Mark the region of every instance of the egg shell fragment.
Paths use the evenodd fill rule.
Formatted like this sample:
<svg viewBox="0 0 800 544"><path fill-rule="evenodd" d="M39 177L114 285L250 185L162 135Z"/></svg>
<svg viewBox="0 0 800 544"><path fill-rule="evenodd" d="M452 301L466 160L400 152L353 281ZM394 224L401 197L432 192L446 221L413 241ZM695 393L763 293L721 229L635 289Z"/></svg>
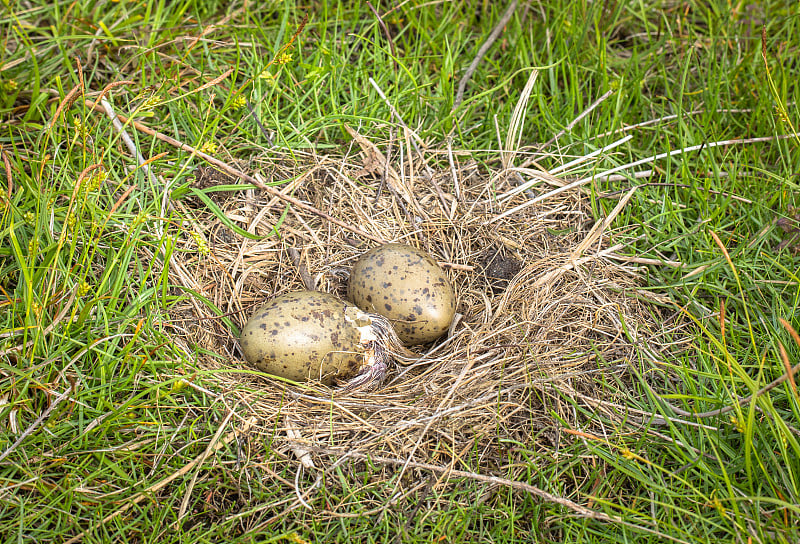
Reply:
<svg viewBox="0 0 800 544"><path fill-rule="evenodd" d="M422 251L406 244L390 243L372 249L360 257L353 267L348 286L348 298L364 311L383 315L391 321L400 339L407 345L428 343L440 337L448 330L455 314L456 298L451 284L444 271L429 255Z"/></svg>
<svg viewBox="0 0 800 544"><path fill-rule="evenodd" d="M281 295L271 300L254 313L241 331L240 344L247 361L261 371L296 381L316 379L328 384L356 375L365 362L362 332L351 319L345 319L347 308L357 309L332 294L313 291L300 291ZM352 316L352 311L346 314Z"/></svg>

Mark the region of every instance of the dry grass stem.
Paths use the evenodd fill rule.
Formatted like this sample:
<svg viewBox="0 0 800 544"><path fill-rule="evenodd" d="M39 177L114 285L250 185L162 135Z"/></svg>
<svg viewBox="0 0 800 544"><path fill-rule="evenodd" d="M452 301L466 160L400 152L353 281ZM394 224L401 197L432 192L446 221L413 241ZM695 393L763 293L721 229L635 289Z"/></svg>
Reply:
<svg viewBox="0 0 800 544"><path fill-rule="evenodd" d="M512 0L508 7L485 41L481 46L459 82L457 91L453 106L453 110L457 109L463 100L467 85L471 79L482 59L500 35L505 27L511 19L517 6L517 0Z"/></svg>

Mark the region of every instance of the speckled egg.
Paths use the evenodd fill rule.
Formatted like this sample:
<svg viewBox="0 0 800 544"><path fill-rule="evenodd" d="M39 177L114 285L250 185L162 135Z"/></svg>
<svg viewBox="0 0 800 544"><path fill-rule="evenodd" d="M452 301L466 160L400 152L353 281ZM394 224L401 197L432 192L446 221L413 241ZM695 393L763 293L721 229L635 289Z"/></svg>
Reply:
<svg viewBox="0 0 800 544"><path fill-rule="evenodd" d="M383 315L391 321L400 339L407 345L423 344L437 339L448 330L455 314L456 300L453 288L444 271L428 254L411 246L397 243L390 243L372 249L360 257L353 267L348 286L348 298L365 311Z"/></svg>
<svg viewBox="0 0 800 544"><path fill-rule="evenodd" d="M246 360L261 371L296 381L316 379L328 384L355 376L365 363L365 348L371 338L365 338L365 315L354 306L331 294L313 291L301 291L281 295L271 300L254 313L241 331L240 344Z"/></svg>

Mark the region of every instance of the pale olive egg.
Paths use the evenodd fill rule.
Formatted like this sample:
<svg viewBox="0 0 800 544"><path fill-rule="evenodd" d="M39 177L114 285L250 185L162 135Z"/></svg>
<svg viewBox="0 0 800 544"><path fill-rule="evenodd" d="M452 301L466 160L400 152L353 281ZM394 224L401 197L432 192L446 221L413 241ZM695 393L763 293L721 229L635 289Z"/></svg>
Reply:
<svg viewBox="0 0 800 544"><path fill-rule="evenodd" d="M331 294L313 291L300 291L282 295L272 299L254 313L241 331L240 344L246 360L261 371L296 381L315 379L328 384L356 376L370 362L369 343L375 340L370 328L370 318L354 306Z"/></svg>
<svg viewBox="0 0 800 544"><path fill-rule="evenodd" d="M442 336L451 325L456 309L456 299L453 288L444 271L428 254L411 246L397 243L390 243L372 249L360 257L353 267L348 284L348 297L364 311L382 315L389 319L400 339L408 346L430 342Z"/></svg>

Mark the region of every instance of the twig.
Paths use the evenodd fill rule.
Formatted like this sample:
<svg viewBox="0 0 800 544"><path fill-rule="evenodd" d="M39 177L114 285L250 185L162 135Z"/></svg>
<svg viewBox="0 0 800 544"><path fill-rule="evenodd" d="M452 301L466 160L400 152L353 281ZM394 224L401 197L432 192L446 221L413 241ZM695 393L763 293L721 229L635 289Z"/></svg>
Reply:
<svg viewBox="0 0 800 544"><path fill-rule="evenodd" d="M663 259L636 257L611 253L605 253L604 256L609 259L625 262L630 262L640 264L662 266L667 266L677 268L687 268L686 264L681 262Z"/></svg>
<svg viewBox="0 0 800 544"><path fill-rule="evenodd" d="M377 206L383 189L387 186L387 182L390 172L390 164L395 133L394 127L391 127L390 131L389 140L385 157L384 169L381 178L381 182L374 199L373 206ZM398 203L405 209L401 201ZM400 197L394 193L393 194L398 198Z"/></svg>
<svg viewBox="0 0 800 544"><path fill-rule="evenodd" d="M410 529L415 517L432 489L437 480L433 475L430 475L420 496L416 500L416 505L407 516L407 520L402 528L403 535L408 539L408 530ZM402 542L401 533L398 532L396 538L396 542Z"/></svg>
<svg viewBox="0 0 800 544"><path fill-rule="evenodd" d="M129 151L136 159L138 164L142 166L145 161L132 139L125 130L121 121L120 121L113 108L106 98L101 98L100 103L107 116L111 119L112 125L115 130L119 134ZM150 176L151 174L149 169L146 165L141 168Z"/></svg>
<svg viewBox="0 0 800 544"><path fill-rule="evenodd" d="M624 208L637 190L636 185L628 191L624 197L620 199L610 213L604 218L596 223L587 235L572 251L569 257L570 262L582 256L584 252L600 238L616 217Z"/></svg>
<svg viewBox="0 0 800 544"><path fill-rule="evenodd" d="M611 150L633 139L633 135L627 135L590 153L580 156L569 162L553 168L549 171L552 175L562 171L567 171L573 167L583 163L589 159L599 155L605 156ZM530 160L530 162L536 162L533 160L537 157L534 155ZM525 161L522 166L524 167L529 161Z"/></svg>
<svg viewBox="0 0 800 544"><path fill-rule="evenodd" d="M706 192L712 195L717 195L744 203L753 204L752 200L729 193L710 189L706 189ZM681 188L691 189L693 187L689 184L673 183L651 182L639 185L639 187L658 187ZM637 179L653 176L653 170L646 170L629 175ZM598 198L611 198L618 194L625 193L627 189L597 194ZM621 181L627 179L627 176L613 175L602 179L605 181Z"/></svg>
<svg viewBox="0 0 800 544"><path fill-rule="evenodd" d="M513 164L517 152L520 148L520 142L524 125L525 114L527 109L527 105L536 81L538 78L538 70L532 70L516 104L514 109L507 129L505 141L501 142L503 149L501 152L501 159L504 170L510 168Z"/></svg>
<svg viewBox="0 0 800 544"><path fill-rule="evenodd" d="M493 390L486 394L449 408L439 409L429 414L415 419L398 421L393 425L385 428L353 444L355 446L361 446L371 441L393 433L398 433L414 427L420 427L424 423L458 415L473 408L489 403L490 404L500 397L541 384L546 384L592 374L605 373L611 370L620 370L628 368L627 363L599 369L584 370L565 373L540 379L533 379L525 383L519 383L497 390ZM336 403L330 398L317 397L296 392L292 392L293 397L307 399L323 404L330 404L344 411L345 409L344 403ZM365 408L364 402L357 403L359 408Z"/></svg>
<svg viewBox="0 0 800 544"><path fill-rule="evenodd" d="M594 255L590 255L569 260L567 263L553 270L546 275L541 277L534 285L541 286L552 282L558 277L565 272L574 269L575 267L594 260L606 257L611 254L624 248L626 244L618 244L616 245L601 251Z"/></svg>
<svg viewBox="0 0 800 544"><path fill-rule="evenodd" d="M397 120L400 125L407 130L414 140L414 144L417 151L421 156L422 154L420 147L425 145L421 138L417 135L415 131L411 130L383 92L374 79L371 76L368 80L389 109L392 114Z"/></svg>
<svg viewBox="0 0 800 544"><path fill-rule="evenodd" d="M252 529L252 533L262 528L271 527L275 521L285 518L286 514L294 510L301 505L307 505L306 499L314 490L318 488L323 481L326 475L332 472L348 459L349 455L346 453L340 457L331 465L320 471L314 483L304 492L286 509L283 512L272 517L258 526ZM290 483L287 485L291 486L294 485ZM295 486L296 490L300 488Z"/></svg>
<svg viewBox="0 0 800 544"><path fill-rule="evenodd" d="M451 398L462 382L478 360L470 356L467 363L461 370L455 382L448 390L446 394L439 404L436 410L441 410L448 403L451 407L453 402ZM415 442L411 451L407 456L398 475L392 494L396 493L407 469L413 463L412 458L416 453L420 446L420 441L428 432L435 420L431 419L427 423L419 435L420 439ZM381 513L385 512L385 508Z"/></svg>
<svg viewBox="0 0 800 544"><path fill-rule="evenodd" d="M458 87L452 110L454 110L461 104L466 87L477 68L483 57L499 36L503 29L510 20L517 6L517 0L513 0L502 16L500 20L495 26L487 39L481 47L460 81Z"/></svg>
<svg viewBox="0 0 800 544"><path fill-rule="evenodd" d="M122 123L116 114L111 104L104 97L100 97L100 102L105 112L111 120L114 130L119 134L129 151L136 159L138 165L143 170L153 186L157 188L158 182L148 165L150 161L146 161L143 156L139 151L132 139L125 130ZM168 195L165 190L162 199L162 217L166 215L164 212L165 205L168 200ZM160 238L163 233L163 227L157 222L156 232Z"/></svg>
<svg viewBox="0 0 800 544"><path fill-rule="evenodd" d="M177 380L176 384L184 386L190 387L206 395L210 398L216 401L220 401L222 396L199 385L190 380L184 379L186 378L182 378ZM232 312L226 315L232 315L238 312ZM204 318L207 319L212 319L210 318Z"/></svg>
<svg viewBox="0 0 800 544"><path fill-rule="evenodd" d="M619 419L627 424L631 422L636 425L641 427L652 426L668 426L670 423L684 425L691 427L700 428L711 431L717 431L718 427L696 422L646 411L614 403L596 398L578 391L573 390L569 393L583 400L594 407L602 407L619 412ZM677 440L670 439L670 441L680 444L684 447L700 452L696 448L687 445ZM647 432L653 431L648 427Z"/></svg>
<svg viewBox="0 0 800 544"><path fill-rule="evenodd" d="M521 166L516 169L518 171L522 170L533 178L496 198L501 202L523 191L526 191L541 181L548 182L555 185L558 180L558 186L562 187L566 184L561 182L561 178L555 177L555 174L568 170L573 167L581 164L596 156L603 155L618 146L632 139L634 137L630 135L623 138L567 163L547 171L542 170L540 171L529 172L527 166L532 160L524 162Z"/></svg>
<svg viewBox="0 0 800 544"><path fill-rule="evenodd" d="M54 409L74 391L74 386L72 386L59 395L50 405L18 438L15 442L4 451L0 457L0 462L4 459L20 445L50 414Z"/></svg>
<svg viewBox="0 0 800 544"><path fill-rule="evenodd" d="M537 287L547 285L553 282L568 270L578 265L582 255L587 249L599 239L615 218L627 204L635 192L638 187L633 187L617 204L607 217L600 221L599 220L586 236L573 250L570 255L566 264L551 271L537 280L533 285ZM621 244L619 244L598 253L597 257L591 256L590 259L598 258L605 253L611 253L625 247Z"/></svg>
<svg viewBox="0 0 800 544"><path fill-rule="evenodd" d="M136 121L127 119L119 114L118 119L124 123L129 124L141 132L145 133L179 149L193 154L217 166L232 176L239 178L296 207L318 216L346 230L378 243L386 243L383 239L368 233L339 219L335 218L324 212L291 196L282 193L276 189L259 181L255 178L243 172L216 158L164 134L156 131ZM98 111L103 111L101 106L87 99L85 105Z"/></svg>
<svg viewBox="0 0 800 544"><path fill-rule="evenodd" d="M306 501L300 489L300 476L304 469L304 465L301 460L301 464L299 465L295 474L294 485L294 489L296 497L300 504L308 510L313 511L313 507ZM309 494L316 487L312 486L312 488L305 494ZM307 452L304 456L308 456Z"/></svg>
<svg viewBox="0 0 800 544"><path fill-rule="evenodd" d="M392 54L394 67L396 72L399 68L399 64L397 60L397 55L395 46L391 35L381 16L373 6L371 2L367 1L366 4L375 15L380 26L383 31L390 46Z"/></svg>
<svg viewBox="0 0 800 544"><path fill-rule="evenodd" d="M354 141L358 143L362 151L364 158L364 165L366 169L378 175L379 166L387 174L386 179L387 186L395 195L403 198L412 208L415 213L424 217L428 217L419 205L414 196L413 192L403 181L401 177L389 164L389 160L378 148L375 144L345 123L345 128Z"/></svg>
<svg viewBox="0 0 800 544"><path fill-rule="evenodd" d="M650 125L657 124L673 120L685 115L685 117L704 113L708 111L703 108L679 114L673 114L645 121L631 125L627 125L618 129L599 134L590 138L593 140L604 138L608 136L627 132ZM716 113L751 113L752 109L749 108L745 109L722 109L712 110Z"/></svg>

